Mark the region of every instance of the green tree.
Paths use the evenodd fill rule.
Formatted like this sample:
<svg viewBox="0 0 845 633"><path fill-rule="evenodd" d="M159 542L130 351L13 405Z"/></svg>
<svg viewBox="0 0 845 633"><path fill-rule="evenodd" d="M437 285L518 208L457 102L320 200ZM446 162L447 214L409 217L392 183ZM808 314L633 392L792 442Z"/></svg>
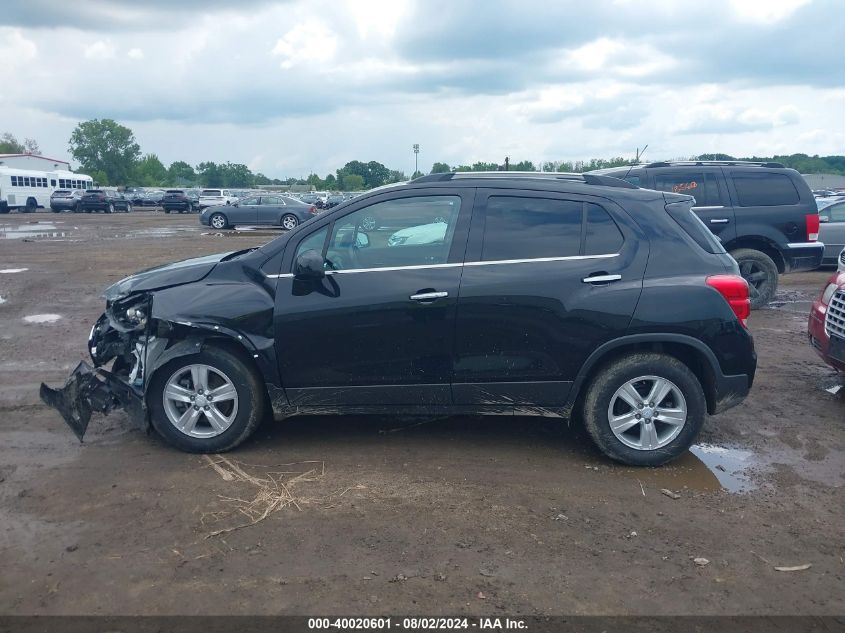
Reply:
<svg viewBox="0 0 845 633"><path fill-rule="evenodd" d="M69 152L81 165L83 169L100 171L106 174L109 182L113 184L126 184L135 172L135 167L140 155L140 148L131 130L111 119L92 119L78 124L72 133L69 143Z"/></svg>
<svg viewBox="0 0 845 633"><path fill-rule="evenodd" d="M137 163L135 181L141 185L150 187L159 186L165 183L168 179L168 171L158 157L154 154L147 154Z"/></svg>
<svg viewBox="0 0 845 633"><path fill-rule="evenodd" d="M329 174L324 178L324 183L327 190L334 191L338 189L338 182L334 174Z"/></svg>
<svg viewBox="0 0 845 633"><path fill-rule="evenodd" d="M223 176L223 186L234 188L247 188L253 186L254 176L251 171L246 165L227 162L225 165L219 165Z"/></svg>
<svg viewBox="0 0 845 633"><path fill-rule="evenodd" d="M0 153L7 154L15 154L24 153L25 148L23 144L21 144L13 134L9 132L4 132L0 137Z"/></svg>
<svg viewBox="0 0 845 633"><path fill-rule="evenodd" d="M223 175L219 166L213 162L202 162L196 166L196 172L200 182L205 187L223 187Z"/></svg>
<svg viewBox="0 0 845 633"><path fill-rule="evenodd" d="M337 171L337 179L343 183L344 177L350 175L358 175L364 180L364 188L372 188L386 184L390 175L390 170L382 164L376 161L372 161L365 163L355 160L349 162L342 168Z"/></svg>
<svg viewBox="0 0 845 633"><path fill-rule="evenodd" d="M197 175L193 167L184 161L175 161L169 166L168 170L167 179L170 184L177 186L189 186L195 184L197 180Z"/></svg>
<svg viewBox="0 0 845 633"><path fill-rule="evenodd" d="M259 185L267 185L274 184L269 178L262 173L255 173L254 180L254 185L258 186Z"/></svg>
<svg viewBox="0 0 845 633"><path fill-rule="evenodd" d="M317 173L311 173L305 180L304 184L312 185L316 190L321 190L325 188L324 182Z"/></svg>
<svg viewBox="0 0 845 633"><path fill-rule="evenodd" d="M408 180L404 172L397 170L391 170L386 184L402 182Z"/></svg>
<svg viewBox="0 0 845 633"><path fill-rule="evenodd" d="M35 155L41 155L41 151L39 145L35 139L29 138L25 138L24 143L24 152Z"/></svg>
<svg viewBox="0 0 845 633"><path fill-rule="evenodd" d="M524 160L517 163L510 165L509 170L516 171L531 171L529 172L537 171L537 169L533 162L528 160Z"/></svg>
<svg viewBox="0 0 845 633"><path fill-rule="evenodd" d="M358 174L347 174L342 177L343 189L345 191L356 191L364 189L365 185L364 178Z"/></svg>
<svg viewBox="0 0 845 633"><path fill-rule="evenodd" d="M435 162L432 167L430 173L434 174L437 173L447 173L452 171L451 167L445 163Z"/></svg>

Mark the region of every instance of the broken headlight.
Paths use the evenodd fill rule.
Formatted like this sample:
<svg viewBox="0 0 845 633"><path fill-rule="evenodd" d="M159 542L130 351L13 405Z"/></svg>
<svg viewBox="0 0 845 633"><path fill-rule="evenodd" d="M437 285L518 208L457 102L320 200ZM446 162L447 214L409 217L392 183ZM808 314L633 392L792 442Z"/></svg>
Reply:
<svg viewBox="0 0 845 633"><path fill-rule="evenodd" d="M107 311L111 325L116 329L123 332L142 330L146 327L148 321L150 310L150 298L145 293L128 297L124 299L114 301L107 307Z"/></svg>

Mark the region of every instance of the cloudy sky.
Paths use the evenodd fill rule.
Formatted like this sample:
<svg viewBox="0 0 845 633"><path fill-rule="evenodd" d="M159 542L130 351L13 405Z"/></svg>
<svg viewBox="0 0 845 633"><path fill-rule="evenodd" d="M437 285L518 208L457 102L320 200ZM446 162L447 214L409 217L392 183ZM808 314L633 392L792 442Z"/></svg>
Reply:
<svg viewBox="0 0 845 633"><path fill-rule="evenodd" d="M426 172L434 161L451 163L529 159L536 161L631 155L648 142L647 158L655 160L718 151L738 155L790 153L845 154L845 65L841 62L845 7L842 0L646 0L539 1L291 0L286 2L211 0L9 0L0 15L0 131L37 139L45 155L68 158L67 141L77 121L111 117L132 128L144 152L155 152L167 165L174 160L240 162L273 178L329 173L349 160L377 160L409 174L413 171L412 143L420 143L420 169Z"/></svg>

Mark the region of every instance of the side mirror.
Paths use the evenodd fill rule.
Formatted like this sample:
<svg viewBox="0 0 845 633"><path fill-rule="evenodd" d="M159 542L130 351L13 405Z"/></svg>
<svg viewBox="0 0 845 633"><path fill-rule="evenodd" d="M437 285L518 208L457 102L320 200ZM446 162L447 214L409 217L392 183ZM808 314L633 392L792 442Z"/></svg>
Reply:
<svg viewBox="0 0 845 633"><path fill-rule="evenodd" d="M325 278L324 258L317 250L309 249L299 254L294 263L294 276L299 279L306 280L315 280Z"/></svg>
<svg viewBox="0 0 845 633"><path fill-rule="evenodd" d="M369 239L367 234L359 232L356 236L355 244L356 248L360 249L369 247Z"/></svg>

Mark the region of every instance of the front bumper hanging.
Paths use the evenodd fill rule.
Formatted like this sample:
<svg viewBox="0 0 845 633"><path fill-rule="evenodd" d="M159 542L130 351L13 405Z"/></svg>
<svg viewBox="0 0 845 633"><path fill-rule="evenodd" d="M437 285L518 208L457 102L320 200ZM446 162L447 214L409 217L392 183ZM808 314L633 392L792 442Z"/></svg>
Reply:
<svg viewBox="0 0 845 633"><path fill-rule="evenodd" d="M60 388L52 388L42 382L40 389L40 397L44 403L56 409L77 437L82 442L93 411L105 414L118 407L125 408L132 417L140 416L141 420L145 417L142 398L136 395L128 385L106 370L93 368L82 360L68 378L64 386Z"/></svg>

